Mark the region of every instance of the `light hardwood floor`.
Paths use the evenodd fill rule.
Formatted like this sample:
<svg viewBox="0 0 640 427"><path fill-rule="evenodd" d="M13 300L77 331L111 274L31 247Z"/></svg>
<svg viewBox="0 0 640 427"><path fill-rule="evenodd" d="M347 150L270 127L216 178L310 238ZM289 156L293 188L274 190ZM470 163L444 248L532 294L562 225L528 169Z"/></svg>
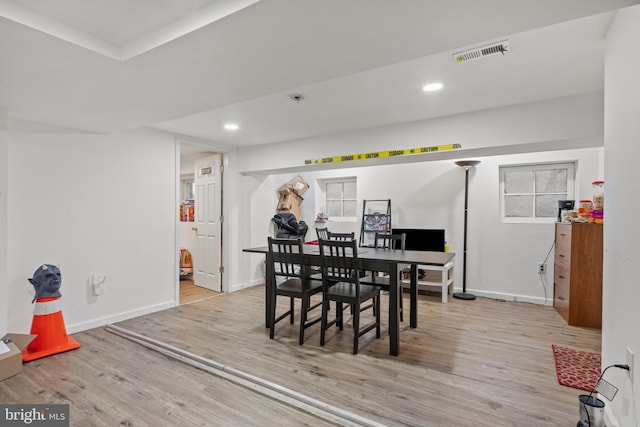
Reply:
<svg viewBox="0 0 640 427"><path fill-rule="evenodd" d="M193 280L190 278L186 279L180 279L180 291L179 295L180 300L180 304L186 304L203 299L212 297L221 294L219 293L200 286L195 285Z"/></svg>
<svg viewBox="0 0 640 427"><path fill-rule="evenodd" d="M297 345L298 324L278 323L274 340L270 340L264 325L264 290L262 286L222 295L118 323L122 327L187 350L390 426L575 426L578 419L578 396L583 392L557 384L551 343L592 351L600 351L600 330L567 326L553 308L515 302L502 302L481 298L474 301L453 300L442 305L439 295L420 295L418 329L409 329L407 320L401 326L400 356L390 356L386 330L378 340L373 332L361 338L359 355L351 355L351 329L328 332L326 346L319 346L319 324L307 330L305 345ZM80 349L27 363L23 373L0 383L0 403L70 403L72 426L189 426L250 426L327 425L326 421L282 404L97 328L73 336L81 343ZM405 307L410 306L405 293ZM382 318L386 326L386 309Z"/></svg>

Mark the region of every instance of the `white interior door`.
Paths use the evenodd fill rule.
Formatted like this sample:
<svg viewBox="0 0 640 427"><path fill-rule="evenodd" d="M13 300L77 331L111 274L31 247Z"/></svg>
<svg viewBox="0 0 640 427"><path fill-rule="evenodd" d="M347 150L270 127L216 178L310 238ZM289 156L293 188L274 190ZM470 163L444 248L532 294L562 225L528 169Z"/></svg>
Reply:
<svg viewBox="0 0 640 427"><path fill-rule="evenodd" d="M221 155L213 155L195 161L195 213L196 249L193 258L194 284L219 292L221 288L221 193Z"/></svg>

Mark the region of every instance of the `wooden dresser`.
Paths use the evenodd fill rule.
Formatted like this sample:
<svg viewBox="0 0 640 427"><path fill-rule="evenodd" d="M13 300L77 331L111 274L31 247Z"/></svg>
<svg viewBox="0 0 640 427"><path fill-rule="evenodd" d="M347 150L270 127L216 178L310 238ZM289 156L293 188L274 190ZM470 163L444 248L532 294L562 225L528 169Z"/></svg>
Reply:
<svg viewBox="0 0 640 427"><path fill-rule="evenodd" d="M601 328L602 308L602 275L603 253L603 224L563 223L556 223L555 234L554 291L554 306L557 311L570 325L597 328Z"/></svg>

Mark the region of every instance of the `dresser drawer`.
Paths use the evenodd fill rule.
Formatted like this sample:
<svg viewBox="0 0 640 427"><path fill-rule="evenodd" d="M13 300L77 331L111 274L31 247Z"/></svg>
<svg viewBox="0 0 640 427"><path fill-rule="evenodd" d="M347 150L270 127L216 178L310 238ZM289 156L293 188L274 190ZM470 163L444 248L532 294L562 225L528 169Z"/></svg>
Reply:
<svg viewBox="0 0 640 427"><path fill-rule="evenodd" d="M570 292L570 278L569 269L559 265L556 265L554 269L554 298L558 298L558 297L562 300L569 300Z"/></svg>
<svg viewBox="0 0 640 427"><path fill-rule="evenodd" d="M555 252L556 256L561 255L565 257L570 256L571 252L571 239L569 238L563 238L561 239L557 239L555 242Z"/></svg>
<svg viewBox="0 0 640 427"><path fill-rule="evenodd" d="M562 267L568 270L570 269L571 261L571 252L556 252L554 258L554 268L557 269L558 267Z"/></svg>
<svg viewBox="0 0 640 427"><path fill-rule="evenodd" d="M568 322L569 316L570 285L570 278L568 272L569 270L556 265L554 275L554 300L553 304L557 312Z"/></svg>
<svg viewBox="0 0 640 427"><path fill-rule="evenodd" d="M556 244L560 241L562 240L570 242L571 240L572 231L571 224L556 224L556 229L555 236Z"/></svg>

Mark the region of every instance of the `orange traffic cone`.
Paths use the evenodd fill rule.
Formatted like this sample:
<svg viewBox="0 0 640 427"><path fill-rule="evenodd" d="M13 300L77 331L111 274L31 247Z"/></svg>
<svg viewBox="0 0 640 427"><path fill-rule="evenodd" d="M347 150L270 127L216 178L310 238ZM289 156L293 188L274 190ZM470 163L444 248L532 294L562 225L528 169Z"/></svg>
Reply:
<svg viewBox="0 0 640 427"><path fill-rule="evenodd" d="M73 338L67 335L61 308L60 297L44 297L36 300L31 329L31 334L36 334L37 336L23 351L22 359L25 362L45 357L51 355L79 348L80 344Z"/></svg>

